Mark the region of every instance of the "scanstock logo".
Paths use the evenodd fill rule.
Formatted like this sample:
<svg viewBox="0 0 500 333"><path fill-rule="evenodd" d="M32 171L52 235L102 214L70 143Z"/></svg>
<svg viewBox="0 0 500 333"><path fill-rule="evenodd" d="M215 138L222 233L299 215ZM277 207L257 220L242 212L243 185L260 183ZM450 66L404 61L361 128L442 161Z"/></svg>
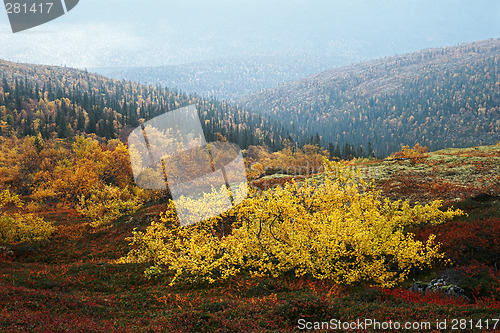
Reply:
<svg viewBox="0 0 500 333"><path fill-rule="evenodd" d="M5 6L13 33L16 33L22 31L44 24L57 18L65 14L74 8L78 4L79 0L47 0L43 1L39 0L4 0Z"/></svg>
<svg viewBox="0 0 500 333"><path fill-rule="evenodd" d="M154 190L169 190L181 226L188 226L217 216L240 204L247 196L248 190L245 166L241 150L237 145L227 142L206 142L196 106L192 105L171 111L145 122L135 129L129 136L128 141L131 164L135 182L140 188Z"/></svg>

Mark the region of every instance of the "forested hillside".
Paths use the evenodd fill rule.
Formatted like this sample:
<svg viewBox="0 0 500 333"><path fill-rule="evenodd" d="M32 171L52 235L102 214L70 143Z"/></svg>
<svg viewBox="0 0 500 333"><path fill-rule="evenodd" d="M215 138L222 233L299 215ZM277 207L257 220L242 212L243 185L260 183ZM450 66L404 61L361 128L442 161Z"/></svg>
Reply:
<svg viewBox="0 0 500 333"><path fill-rule="evenodd" d="M500 139L500 39L490 40L440 49L433 49L396 57L383 59L332 70L262 92L240 101L240 105L276 119L285 119L290 131L300 140L308 137L317 132L321 138L321 143L326 146L330 142L343 147L345 143L368 146L369 141L378 155L386 155L400 149L401 145L412 145L417 141L433 150L449 147L468 147L483 144L493 144Z"/></svg>
<svg viewBox="0 0 500 333"><path fill-rule="evenodd" d="M291 145L315 144L328 148L330 155L346 159L358 156L386 156L400 149L403 144L413 146L417 141L433 150L450 147L467 147L484 144L493 144L500 140L500 40L496 39L443 49L427 50L405 56L383 59L325 72L254 95L240 102L240 108L225 102L203 99L161 87L108 79L94 74L69 68L29 65L0 61L0 136L16 135L20 137L41 134L43 138L69 138L79 134L93 134L106 139L118 138L125 140L129 132L139 124L142 119L149 119L168 111L191 104L197 104L208 141L214 140L219 133L244 149L252 145L265 145L275 151Z"/></svg>
<svg viewBox="0 0 500 333"><path fill-rule="evenodd" d="M293 57L250 57L222 59L178 65L147 67L106 68L96 68L88 70L115 79L123 79L146 84L160 84L165 87L176 88L187 93L195 93L202 97L209 98L214 97L220 100L226 100L233 101L264 89L269 89L280 83L301 79L307 76L332 67L332 63L337 64L349 64L353 60L340 57L331 57L328 62L309 56L294 55Z"/></svg>
<svg viewBox="0 0 500 333"><path fill-rule="evenodd" d="M36 136L39 132L44 139L55 138L71 138L78 134L93 133L100 137L108 139L117 138L125 140L129 132L138 125L142 119L148 119L183 106L197 104L207 140L212 141L219 133L244 148L250 145L264 144L274 149L280 148L282 139L288 135L278 122L271 123L264 118L250 113L225 103L212 100L208 101L157 86L149 86L109 79L82 71L67 68L20 64L0 60L0 136Z"/></svg>
<svg viewBox="0 0 500 333"><path fill-rule="evenodd" d="M354 159L340 162L335 156L374 155L368 143L366 150L341 140L331 141L313 132L323 120L327 132L329 114L313 119L299 108L314 103L297 88L296 109L292 113L276 111L276 122L225 103L204 100L162 88L106 79L78 70L0 62L0 277L0 327L6 331L133 332L187 332L252 331L295 332L302 318L319 323L330 317L349 324L368 316L379 322L396 319L405 322L436 323L436 319L476 330L498 330L496 319L500 305L500 213L500 144L432 152L419 144L406 146L386 159ZM208 141L230 139L244 148L248 196L238 205L202 222L182 227L177 213L179 207L167 190L146 190L135 186L128 147L121 141L143 120L191 103L197 104ZM330 129L356 133L378 145L399 143L385 132L404 133L407 119L396 115L398 108L408 110L404 117L414 117L415 126L433 140L442 138L433 131L448 123L448 130L480 126L451 139L495 137L498 129L498 60L492 45L490 59L483 70L472 60L486 57L471 47L469 58L453 63L468 74L441 69L445 81L438 80L437 70L427 70L427 79L422 78L420 64L403 74L436 87L419 89L401 78L402 72L385 73L370 83L348 76L336 82L345 90L329 90L344 99L369 89L375 97L360 106L348 104L358 112L356 120L342 114ZM182 197L188 214L211 211L226 199L215 189L198 198ZM382 102L398 92L407 92L388 112ZM409 104L420 92L430 104L422 104L420 114ZM281 124L302 119L298 133L288 132ZM461 79L454 91L443 83ZM463 104L461 118L450 110ZM445 113L444 100L453 96ZM385 90L375 92L385 79ZM433 109L440 110L439 117L430 115Z"/></svg>

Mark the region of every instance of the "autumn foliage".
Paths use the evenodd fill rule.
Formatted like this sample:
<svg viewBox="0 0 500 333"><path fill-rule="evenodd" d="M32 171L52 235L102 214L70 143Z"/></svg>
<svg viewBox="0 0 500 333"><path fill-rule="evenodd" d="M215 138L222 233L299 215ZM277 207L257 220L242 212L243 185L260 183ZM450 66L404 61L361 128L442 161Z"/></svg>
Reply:
<svg viewBox="0 0 500 333"><path fill-rule="evenodd" d="M404 280L412 269L430 267L443 257L432 235L424 242L417 241L408 229L417 225L437 225L463 213L458 210L440 211L440 201L424 206L418 204L413 207L407 202L385 200L362 179L359 173L349 169L340 163L324 160L326 175L322 181L308 181L301 185L294 183L250 197L234 212L227 213L237 215L238 223L230 235L220 237L217 233L220 217L189 228L181 228L170 213L164 214L160 222L153 223L145 232L135 232L131 239L134 249L121 262L152 262L153 266L146 273L151 274L158 273L164 268L175 273L172 283L181 277L192 281L205 280L212 282L220 278L224 279L244 271L260 275L280 276L291 273L297 276L309 276L319 279L327 279L346 285L364 283L383 286L393 286Z"/></svg>
<svg viewBox="0 0 500 333"><path fill-rule="evenodd" d="M115 141L105 143L91 137L79 139L80 143L58 140L40 140L30 137L23 140L5 138L0 148L1 185L10 188L10 194L4 191L2 213L13 221L16 213L26 217L28 211L53 223L54 231L47 242L0 244L0 324L8 331L47 331L47 322L54 331L168 331L183 332L216 331L294 331L298 318L322 321L325 317L348 321L363 317L380 320L427 321L442 318L494 318L499 308L498 240L499 236L497 170L498 146L430 152L419 165L406 161L362 161L325 164L326 174L317 173L311 177L275 174L249 180L257 189L237 208L209 221L183 228L179 227L174 205L165 206L165 193L144 194L131 184L131 175L123 168L126 148ZM72 171L79 168L97 176L74 202L66 196L34 196L53 189L32 176L41 170L48 181L56 178L51 173L58 167ZM413 278L424 282L449 271L456 272L458 286L464 289L469 298L459 298L439 292L425 294L408 290ZM474 182L474 192L459 191L470 200L452 202L470 215L443 223L458 211L445 211L435 199L454 199L463 181L464 187ZM373 168L368 175L376 181L368 184L349 166ZM268 163L257 158L249 167L260 173ZM136 213L126 208L130 201L143 200L144 204ZM185 206L195 215L205 210L186 199ZM11 193L21 193L25 206L17 207L21 197ZM7 230L16 230L18 224L10 223ZM378 286L374 288L361 288L359 284ZM474 195L478 189L485 193L479 197ZM390 194L391 202L383 199ZM428 204L409 204L417 201Z"/></svg>
<svg viewBox="0 0 500 333"><path fill-rule="evenodd" d="M0 194L0 243L11 244L40 241L48 239L55 229L51 223L46 221L42 218L31 214L24 214L16 213L12 214L2 213L2 209L9 204L19 207L22 207L24 204L17 195L12 194L9 190L3 190Z"/></svg>
<svg viewBox="0 0 500 333"><path fill-rule="evenodd" d="M84 195L80 196L80 201L77 210L81 215L90 219L90 225L96 227L108 225L114 220L121 216L125 215L134 214L137 210L141 208L144 196L144 191L137 188L135 193L127 188L122 189L107 185L101 189L95 188L91 189L88 198Z"/></svg>
<svg viewBox="0 0 500 333"><path fill-rule="evenodd" d="M413 161L414 162L422 162L425 155L428 151L428 147L422 146L418 143L417 142L413 148L411 148L408 146L403 146L401 150L393 154L388 158L391 159L409 159Z"/></svg>

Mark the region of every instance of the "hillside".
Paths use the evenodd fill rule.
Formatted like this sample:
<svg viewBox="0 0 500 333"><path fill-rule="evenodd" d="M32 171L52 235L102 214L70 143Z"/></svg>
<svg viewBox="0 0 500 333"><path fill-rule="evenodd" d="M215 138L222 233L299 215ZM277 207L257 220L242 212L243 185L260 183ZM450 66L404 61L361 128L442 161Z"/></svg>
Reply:
<svg viewBox="0 0 500 333"><path fill-rule="evenodd" d="M14 63L0 60L0 136L14 135L20 137L42 135L43 139L56 138L71 138L80 134L95 134L99 137L108 139L117 138L125 140L130 131L137 126L142 119L149 119L180 107L192 104L197 105L207 140L214 141L217 131L242 148L255 144L266 144L270 147L279 146L282 137L287 135L279 124L267 121L266 117L261 117L225 103L214 100L203 99L156 86L114 80L79 70L68 68Z"/></svg>
<svg viewBox="0 0 500 333"><path fill-rule="evenodd" d="M346 142L368 146L369 141L379 156L399 150L402 144L412 145L417 141L433 150L451 147L468 147L484 144L495 144L500 138L500 38L439 49L432 49L396 57L382 59L327 71L295 82L284 84L241 100L239 105L276 119L285 119L291 133L295 133L296 138L310 136L317 132L321 137L323 145L335 143L342 147Z"/></svg>
<svg viewBox="0 0 500 333"><path fill-rule="evenodd" d="M159 84L165 87L175 88L187 93L191 93L208 98L214 97L220 100L229 100L233 101L265 89L269 89L281 83L301 79L309 75L332 67L332 64L346 64L352 62L352 59L345 57L330 57L327 62L319 57L300 55L293 55L293 57L274 57L266 56L222 59L178 65L147 67L113 68L96 68L88 70L115 79L123 79L146 84Z"/></svg>
<svg viewBox="0 0 500 333"><path fill-rule="evenodd" d="M412 273L411 278L394 288L370 287L366 285L343 286L326 279L319 280L308 277L295 277L293 273L279 278L246 274L212 284L205 283L191 284L185 281L173 286L169 285L173 272L151 280L143 274L148 264L118 264L117 260L131 249L129 237L135 229L143 230L153 221L158 221L166 208L165 204L148 205L132 215L119 218L108 228L94 229L73 209L43 205L34 213L52 222L56 228L54 235L45 242L0 246L0 327L7 332L29 331L108 332L218 332L222 331L295 332L300 317L312 321L324 321L326 317L346 322L369 318L379 321L398 320L402 322L431 322L434 329L437 316L451 324L455 318L467 318L475 323L498 316L500 279L498 270L500 229L498 173L500 150L498 145L468 149L449 149L427 154L414 161L370 160L360 164L382 189L398 189L393 194L399 198L424 199L454 199L458 193L464 201L453 203L468 214L445 224L420 226L414 230L416 239L426 239L430 233L435 234L443 252L454 263ZM431 287L439 277L446 284L441 291L422 293L426 286ZM461 189L471 181L475 183L470 192ZM412 173L404 184L400 184L403 176ZM419 185L427 185L430 190L421 192ZM427 181L434 175L436 182ZM443 184L443 178L453 184ZM485 331L476 327L470 331Z"/></svg>

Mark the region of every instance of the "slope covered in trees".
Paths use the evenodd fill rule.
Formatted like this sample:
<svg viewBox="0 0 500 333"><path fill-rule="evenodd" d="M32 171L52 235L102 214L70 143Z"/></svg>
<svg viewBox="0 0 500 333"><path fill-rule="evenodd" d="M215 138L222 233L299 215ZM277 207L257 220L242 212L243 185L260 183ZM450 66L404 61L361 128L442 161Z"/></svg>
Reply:
<svg viewBox="0 0 500 333"><path fill-rule="evenodd" d="M225 103L212 100L206 100L173 91L157 86L149 86L109 79L83 71L68 68L19 64L0 60L0 117L0 136L35 136L40 133L43 139L56 138L68 138L85 133L89 134L94 133L100 137L108 139L118 138L125 140L129 132L141 122L177 108L193 104L197 105L207 140L212 141L220 134L244 149L250 145L265 144L273 149L279 149L283 138L288 135L278 122L271 123L261 116L255 115Z"/></svg>
<svg viewBox="0 0 500 333"><path fill-rule="evenodd" d="M500 140L500 39L441 49L427 50L399 57L388 58L325 72L260 93L240 101L241 108L228 103L203 99L157 86L145 85L109 79L83 71L68 68L18 64L0 60L0 136L36 136L39 132L44 139L73 137L79 134L94 134L107 139L118 138L125 140L130 130L136 127L142 119L149 119L168 111L191 104L197 104L206 136L209 141L216 139L218 132L243 148L255 145L265 145L275 151L291 146L301 147L305 144L315 144L328 149L330 155L346 159L353 157L384 156L399 150L402 145L413 146L417 141L433 150L450 147L465 147L483 144L493 144Z"/></svg>
<svg viewBox="0 0 500 333"><path fill-rule="evenodd" d="M210 98L214 97L220 100L226 100L233 101L264 89L269 89L280 83L296 80L332 67L332 64L350 64L354 59L345 59L341 57L330 57L327 62L318 58L304 55L295 55L293 57L269 56L234 58L229 58L178 65L147 67L106 68L96 68L88 70L115 79L123 79L146 84L160 84L167 87L176 88L184 92L193 93L205 98Z"/></svg>
<svg viewBox="0 0 500 333"><path fill-rule="evenodd" d="M500 39L490 40L440 49L433 49L396 57L383 59L336 69L311 76L302 80L281 85L273 89L256 94L240 101L240 105L276 119L286 119L290 132L295 134L295 138L303 140L318 132L322 144L326 146L330 142L342 147L347 143L368 147L369 141L378 155L387 155L400 149L401 145L412 145L417 141L433 150L449 147L467 147L483 144L495 144L500 138Z"/></svg>

